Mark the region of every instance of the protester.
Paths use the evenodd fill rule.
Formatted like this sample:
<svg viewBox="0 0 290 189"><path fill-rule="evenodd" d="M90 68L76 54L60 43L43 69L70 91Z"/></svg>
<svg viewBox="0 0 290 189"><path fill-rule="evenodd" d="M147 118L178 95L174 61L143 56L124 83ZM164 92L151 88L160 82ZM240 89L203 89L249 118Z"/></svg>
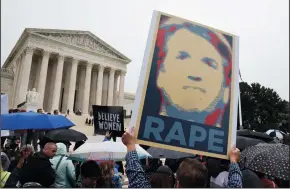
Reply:
<svg viewBox="0 0 290 189"><path fill-rule="evenodd" d="M140 164L136 150L135 144L135 139L130 133L126 132L122 137L122 141L127 147L128 152L126 156L126 173L128 177L129 183L129 187L136 188L150 188L151 185L146 178L146 175ZM197 160L193 159L185 159L181 164L177 170L176 187L184 188L207 187L207 169L202 163ZM237 163L240 158L240 151L236 148L231 151L229 156L231 163L229 167L229 178L228 187L235 188L242 188L242 176L241 172Z"/></svg>
<svg viewBox="0 0 290 189"><path fill-rule="evenodd" d="M162 166L157 169L156 173L153 174L150 180L151 187L154 188L174 188L175 184L175 177L171 169L167 166Z"/></svg>
<svg viewBox="0 0 290 189"><path fill-rule="evenodd" d="M8 171L10 171L10 172L14 170L17 166L20 160L24 155L25 159L30 156L34 153L34 150L32 146L30 145L26 145L22 147L19 151L19 154L17 151L17 155L15 152L15 155L12 159L11 157L11 161Z"/></svg>
<svg viewBox="0 0 290 189"><path fill-rule="evenodd" d="M76 182L75 169L75 168L71 160L68 160L66 156L65 158L66 154L67 156L66 145L62 143L57 143L57 151L55 156L50 160L52 164L52 167L55 171L56 175L55 182L55 186L59 188L71 188L75 187Z"/></svg>
<svg viewBox="0 0 290 189"><path fill-rule="evenodd" d="M55 110L53 111L54 115L59 115L59 111L57 110Z"/></svg>
<svg viewBox="0 0 290 189"><path fill-rule="evenodd" d="M8 171L7 172L7 167L9 167L9 161L8 157L5 153L1 152L1 177L0 188L15 188L19 186L17 185L20 177L19 174L21 168L28 154L27 153L23 153L23 155L20 159L17 165L17 166L12 172Z"/></svg>
<svg viewBox="0 0 290 189"><path fill-rule="evenodd" d="M246 169L242 171L242 177L243 187L246 188L263 188L263 185L258 176L252 171L248 169Z"/></svg>
<svg viewBox="0 0 290 189"><path fill-rule="evenodd" d="M42 151L34 153L33 155L28 158L27 162L23 165L20 176L20 181L22 185L29 182L34 182L38 183L44 187L48 188L54 184L55 180L55 172L51 165L50 160L50 159L54 157L57 151L57 147L55 143L47 143Z"/></svg>
<svg viewBox="0 0 290 189"><path fill-rule="evenodd" d="M271 180L268 178L267 177L265 174L257 172L255 172L256 174L259 178L263 186L263 188L278 188L278 187L274 180Z"/></svg>
<svg viewBox="0 0 290 189"><path fill-rule="evenodd" d="M1 152L1 177L0 188L4 188L6 184L6 183L9 178L11 174L11 173L7 171L10 164L10 162L8 156L3 152Z"/></svg>
<svg viewBox="0 0 290 189"><path fill-rule="evenodd" d="M81 162L75 161L73 161L73 163L75 166L76 181L80 180L79 179L80 172L81 166ZM79 147L85 143L85 141L80 141L76 142L74 146L73 151L77 150Z"/></svg>
<svg viewBox="0 0 290 189"><path fill-rule="evenodd" d="M81 166L81 172L80 179L77 183L77 188L100 188L102 187L104 183L102 179L102 177L101 170L99 166L95 161L91 160L84 162Z"/></svg>
<svg viewBox="0 0 290 189"><path fill-rule="evenodd" d="M156 172L161 165L162 167L162 161L160 159L156 158L154 158L150 159L146 158L146 162L145 167L142 168L145 170L147 180L150 180L152 175L152 174L156 173Z"/></svg>
<svg viewBox="0 0 290 189"><path fill-rule="evenodd" d="M211 188L224 188L228 186L228 180L229 172L225 170L222 169L222 161L221 159L213 158L208 158L206 165L206 166L208 170L209 175L208 175L210 179L209 183Z"/></svg>
<svg viewBox="0 0 290 189"><path fill-rule="evenodd" d="M101 171L102 176L104 181L104 186L102 187L109 188L122 188L122 183L121 178L117 171L115 174L114 167L114 162L112 161L108 161L106 162L102 162L99 164Z"/></svg>

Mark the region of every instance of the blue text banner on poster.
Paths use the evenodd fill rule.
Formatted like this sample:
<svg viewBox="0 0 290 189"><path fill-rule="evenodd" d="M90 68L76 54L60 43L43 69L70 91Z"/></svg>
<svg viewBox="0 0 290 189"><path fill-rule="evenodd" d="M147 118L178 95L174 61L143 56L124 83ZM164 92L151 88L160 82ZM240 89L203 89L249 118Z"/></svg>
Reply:
<svg viewBox="0 0 290 189"><path fill-rule="evenodd" d="M169 117L161 116L147 116L145 121L144 130L139 132L138 139L152 142L157 143L190 149L215 153L223 155L226 155L227 152L225 147L227 143L227 133L222 129L201 124L187 121L174 119Z"/></svg>

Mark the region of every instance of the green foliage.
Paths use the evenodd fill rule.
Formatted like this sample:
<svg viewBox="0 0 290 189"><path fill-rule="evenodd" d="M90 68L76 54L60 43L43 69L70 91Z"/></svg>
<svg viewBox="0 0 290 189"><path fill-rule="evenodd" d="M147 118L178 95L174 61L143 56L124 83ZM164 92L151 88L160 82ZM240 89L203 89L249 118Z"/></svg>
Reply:
<svg viewBox="0 0 290 189"><path fill-rule="evenodd" d="M264 132L270 129L278 129L278 125L284 120L288 120L289 110L289 102L281 99L280 97L273 89L262 86L258 83L253 83L250 85L245 82L241 82L240 85L241 101L242 115L243 123L243 127L253 129L257 131Z"/></svg>

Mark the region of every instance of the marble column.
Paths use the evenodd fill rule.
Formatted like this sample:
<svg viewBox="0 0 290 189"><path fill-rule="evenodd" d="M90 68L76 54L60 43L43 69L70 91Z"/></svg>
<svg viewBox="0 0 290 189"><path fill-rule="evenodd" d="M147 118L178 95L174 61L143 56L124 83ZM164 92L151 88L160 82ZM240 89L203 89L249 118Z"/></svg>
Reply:
<svg viewBox="0 0 290 189"><path fill-rule="evenodd" d="M114 83L113 96L113 105L116 106L118 105L117 101L118 103L117 95L118 81L119 74L115 73L114 79Z"/></svg>
<svg viewBox="0 0 290 189"><path fill-rule="evenodd" d="M52 98L52 107L51 111L58 110L59 108L59 104L61 88L62 78L63 70L64 60L64 56L60 55L59 54L56 70L56 74L55 78L54 87Z"/></svg>
<svg viewBox="0 0 290 189"><path fill-rule="evenodd" d="M102 92L103 82L104 66L100 65L99 64L98 75L97 88L96 99L96 103L97 105L101 105L102 103Z"/></svg>
<svg viewBox="0 0 290 189"><path fill-rule="evenodd" d="M14 103L15 109L19 103L18 101L19 99L20 93L19 93L21 81L22 75L23 65L23 61L25 54L24 52L23 54L22 54L19 56L18 65L19 66L18 71L16 85L15 94L13 95L15 95L14 99Z"/></svg>
<svg viewBox="0 0 290 189"><path fill-rule="evenodd" d="M113 97L114 81L114 77L115 71L112 67L110 70L109 81L108 96L108 101L107 105L110 106L114 105L113 104Z"/></svg>
<svg viewBox="0 0 290 189"><path fill-rule="evenodd" d="M96 105L96 98L97 82L97 75L98 77L96 70L93 69L92 71L91 82L90 100L89 110L92 110L92 105Z"/></svg>
<svg viewBox="0 0 290 189"><path fill-rule="evenodd" d="M20 79L20 83L19 87L18 96L17 104L24 102L26 100L26 96L28 89L29 82L30 76L31 67L32 63L32 59L34 51L34 48L30 47L27 47L25 51L25 56L21 63L22 64L21 77L18 79Z"/></svg>
<svg viewBox="0 0 290 189"><path fill-rule="evenodd" d="M70 110L70 111L72 114L74 110L73 108L74 104L75 92L76 82L77 74L78 62L80 62L76 59L74 59L72 60L71 71L69 81L69 91L68 89L69 93L68 96L67 109Z"/></svg>
<svg viewBox="0 0 290 189"><path fill-rule="evenodd" d="M120 76L119 89L119 106L123 106L124 96L124 81L126 72L122 71L121 72Z"/></svg>
<svg viewBox="0 0 290 189"><path fill-rule="evenodd" d="M40 66L39 79L37 87L37 92L39 92L40 96L40 100L41 108L43 105L44 96L46 81L48 69L48 66L50 54L50 52L44 51L43 54L41 65L38 66Z"/></svg>
<svg viewBox="0 0 290 189"><path fill-rule="evenodd" d="M85 82L84 87L83 94L84 92L83 97L83 106L82 110L83 114L88 114L89 106L90 89L91 83L92 64L90 63L89 62L86 66Z"/></svg>

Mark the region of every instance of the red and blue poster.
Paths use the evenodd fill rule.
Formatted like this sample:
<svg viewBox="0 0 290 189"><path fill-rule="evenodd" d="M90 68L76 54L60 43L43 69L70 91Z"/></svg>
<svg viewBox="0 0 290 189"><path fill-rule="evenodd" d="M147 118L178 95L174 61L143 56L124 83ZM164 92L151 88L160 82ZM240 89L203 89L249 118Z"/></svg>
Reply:
<svg viewBox="0 0 290 189"><path fill-rule="evenodd" d="M130 128L133 129L138 143L150 146L226 159L231 146L235 145L236 138L238 94L238 37L228 33L187 20L163 13L155 11L153 16L145 53L131 121Z"/></svg>

